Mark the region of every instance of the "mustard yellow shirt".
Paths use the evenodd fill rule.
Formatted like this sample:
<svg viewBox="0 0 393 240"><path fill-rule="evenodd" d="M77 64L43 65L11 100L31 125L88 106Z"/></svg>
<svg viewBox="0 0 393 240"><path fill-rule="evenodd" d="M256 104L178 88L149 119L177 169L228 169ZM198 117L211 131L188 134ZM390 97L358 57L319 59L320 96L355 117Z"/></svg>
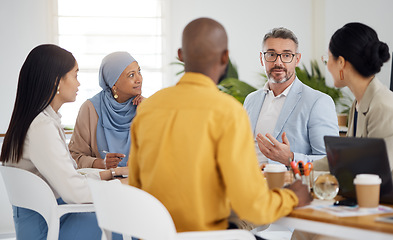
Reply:
<svg viewBox="0 0 393 240"><path fill-rule="evenodd" d="M239 217L257 224L263 224L270 223L291 212L298 203L298 199L292 191L285 189L270 191L259 168L249 121L247 114L240 103L230 96L221 92L210 78L202 74L196 73L186 73L176 85L162 90L142 102L138 109L131 128L132 140L129 162L130 171L129 176L129 184L147 191L157 198L166 206L174 221L178 232L189 231L226 229L231 208L237 213Z"/></svg>

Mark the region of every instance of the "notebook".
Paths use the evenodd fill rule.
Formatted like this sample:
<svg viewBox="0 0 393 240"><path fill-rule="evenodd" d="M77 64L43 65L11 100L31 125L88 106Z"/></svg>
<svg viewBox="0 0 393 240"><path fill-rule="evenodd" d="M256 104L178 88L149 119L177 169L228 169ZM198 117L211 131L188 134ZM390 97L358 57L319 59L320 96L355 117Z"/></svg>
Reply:
<svg viewBox="0 0 393 240"><path fill-rule="evenodd" d="M324 138L326 150L330 171L337 179L340 187L339 194L347 198L356 199L355 187L353 183L353 180L357 174L367 173L370 174L377 174L382 180L380 192L380 202L393 204L393 185L391 172L387 152L385 141L383 139L371 138L340 137L332 136L325 136Z"/></svg>

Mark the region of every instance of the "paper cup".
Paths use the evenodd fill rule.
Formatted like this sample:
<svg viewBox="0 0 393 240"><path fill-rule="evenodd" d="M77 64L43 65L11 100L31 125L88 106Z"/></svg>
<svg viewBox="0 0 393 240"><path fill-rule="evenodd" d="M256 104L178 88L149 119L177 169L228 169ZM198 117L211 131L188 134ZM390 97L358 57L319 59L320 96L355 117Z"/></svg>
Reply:
<svg viewBox="0 0 393 240"><path fill-rule="evenodd" d="M285 180L285 175L287 171L286 167L284 165L276 164L267 164L264 169L264 174L266 178L269 188L270 189L283 187Z"/></svg>
<svg viewBox="0 0 393 240"><path fill-rule="evenodd" d="M378 175L370 174L357 174L354 180L354 183L356 191L356 195L359 208L377 208L379 204L380 188L381 180L379 176Z"/></svg>

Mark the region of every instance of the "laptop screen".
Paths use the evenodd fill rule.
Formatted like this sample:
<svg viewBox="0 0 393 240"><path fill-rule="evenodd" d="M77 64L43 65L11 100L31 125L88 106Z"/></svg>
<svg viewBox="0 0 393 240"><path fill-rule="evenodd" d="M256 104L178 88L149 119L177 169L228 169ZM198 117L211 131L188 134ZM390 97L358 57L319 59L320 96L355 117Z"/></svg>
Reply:
<svg viewBox="0 0 393 240"><path fill-rule="evenodd" d="M391 172L385 143L384 139L368 138L342 137L325 136L324 138L326 150L330 171L338 180L340 189L339 194L347 198L355 199L356 197L355 186L354 188L353 180L357 174L367 173L370 174L377 174L382 180L380 192L380 202L389 203L393 203L393 186Z"/></svg>

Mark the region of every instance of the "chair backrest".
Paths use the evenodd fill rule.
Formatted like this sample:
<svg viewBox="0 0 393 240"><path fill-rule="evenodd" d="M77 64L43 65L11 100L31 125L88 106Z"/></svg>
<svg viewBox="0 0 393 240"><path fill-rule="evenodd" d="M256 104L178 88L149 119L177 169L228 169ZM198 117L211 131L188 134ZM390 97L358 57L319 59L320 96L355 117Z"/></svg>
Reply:
<svg viewBox="0 0 393 240"><path fill-rule="evenodd" d="M42 215L46 221L49 226L53 218L57 218L57 211L56 213L57 203L55 197L52 191L46 182L36 175L28 171L21 169L13 167L0 166L0 172L3 178L7 191L10 203L15 206L30 209L35 211Z"/></svg>
<svg viewBox="0 0 393 240"><path fill-rule="evenodd" d="M175 239L177 234L176 229L170 214L162 203L150 194L144 191L134 187L122 184L117 181L100 181L89 179L89 184L96 210L97 220L101 229L128 235L139 238L150 240L160 239L165 240Z"/></svg>

